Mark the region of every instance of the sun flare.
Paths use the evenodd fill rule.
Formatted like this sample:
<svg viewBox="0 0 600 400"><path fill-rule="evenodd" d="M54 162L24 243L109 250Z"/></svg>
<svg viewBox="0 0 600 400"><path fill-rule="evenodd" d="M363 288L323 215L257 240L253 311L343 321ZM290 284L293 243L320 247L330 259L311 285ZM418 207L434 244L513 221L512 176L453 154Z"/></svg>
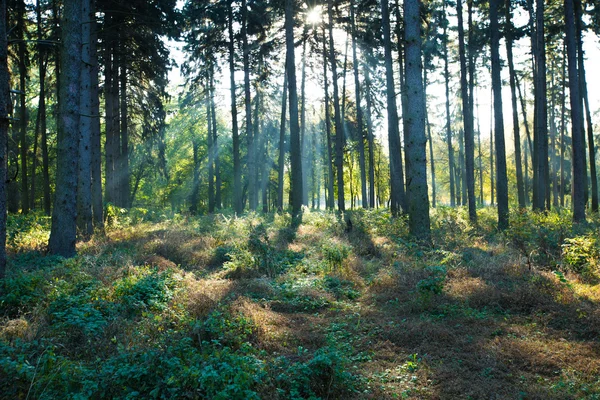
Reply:
<svg viewBox="0 0 600 400"><path fill-rule="evenodd" d="M322 20L321 11L320 7L314 7L308 11L306 15L306 19L307 23L315 25L320 23Z"/></svg>

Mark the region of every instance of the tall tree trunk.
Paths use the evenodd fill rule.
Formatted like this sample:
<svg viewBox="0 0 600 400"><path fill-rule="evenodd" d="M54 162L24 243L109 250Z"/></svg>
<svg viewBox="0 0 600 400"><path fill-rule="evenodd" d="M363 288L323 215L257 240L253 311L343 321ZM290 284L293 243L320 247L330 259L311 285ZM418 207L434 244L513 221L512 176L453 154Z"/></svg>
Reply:
<svg viewBox="0 0 600 400"><path fill-rule="evenodd" d="M10 75L8 67L8 51L6 15L7 13L7 0L0 0L0 41L0 280L4 279L6 267L6 233L7 211L7 186L6 182L7 174L7 153L9 122L9 110L11 106L10 93Z"/></svg>
<svg viewBox="0 0 600 400"><path fill-rule="evenodd" d="M121 125L120 150L120 166L119 173L121 180L119 189L122 207L131 208L130 189L129 151L129 141L127 91L127 68L123 59L122 62L120 77L120 108L121 112L120 119Z"/></svg>
<svg viewBox="0 0 600 400"><path fill-rule="evenodd" d="M436 206L436 192L435 169L435 164L433 146L431 130L431 126L428 115L427 110L427 96L426 91L428 84L427 73L427 69L423 67L423 87L425 103L425 122L427 130L427 138L429 146L430 172L431 171L432 198L432 207L435 208Z"/></svg>
<svg viewBox="0 0 600 400"><path fill-rule="evenodd" d="M509 77L511 93L511 98L513 125L513 133L515 149L515 163L516 169L517 191L519 208L524 209L526 205L523 178L521 150L520 128L518 116L518 110L516 88L516 75L513 58L513 25L511 19L512 12L510 0L505 0L505 10L506 26L505 30L507 54L507 58L509 70Z"/></svg>
<svg viewBox="0 0 600 400"><path fill-rule="evenodd" d="M209 70L207 78L205 103L206 111L207 133L208 163L208 212L212 214L215 209L214 169L214 156L215 152L213 140L213 125L211 107L211 98L210 77L211 73Z"/></svg>
<svg viewBox="0 0 600 400"><path fill-rule="evenodd" d="M237 214L241 214L243 210L242 199L241 171L240 160L240 142L237 118L237 109L235 87L236 89L235 78L235 37L233 31L233 15L232 4L229 2L228 14L229 58L230 81L231 99L232 131L233 158L234 174L233 197L233 203L234 209Z"/></svg>
<svg viewBox="0 0 600 400"><path fill-rule="evenodd" d="M252 211L256 210L258 201L256 163L256 156L255 139L253 133L251 97L250 80L250 63L249 58L250 50L247 31L248 21L248 12L246 0L242 0L241 5L241 32L243 56L244 84L244 95L245 111L246 127L247 149L248 183L248 193L249 207Z"/></svg>
<svg viewBox="0 0 600 400"><path fill-rule="evenodd" d="M454 164L454 151L452 143L451 118L450 111L450 105L449 82L450 78L449 73L448 50L447 19L446 21L446 0L443 0L443 11L444 15L443 18L444 22L443 27L443 47L444 69L445 96L446 126L446 138L448 151L449 169L450 201L452 207L456 206L455 197Z"/></svg>
<svg viewBox="0 0 600 400"><path fill-rule="evenodd" d="M560 140L560 191L559 195L561 208L565 206L565 182L566 184L565 175L565 147L566 115L566 62L567 64L566 55L566 43L563 43L562 71L561 78L561 117Z"/></svg>
<svg viewBox="0 0 600 400"><path fill-rule="evenodd" d="M583 21L582 20L582 9L581 0L573 0L575 15L577 52L580 92L585 108L585 118L587 130L587 140L589 157L591 188L591 212L598 212L599 205L598 194L598 182L596 169L595 150L593 126L587 88L586 75L584 63L584 56L582 36Z"/></svg>
<svg viewBox="0 0 600 400"><path fill-rule="evenodd" d="M49 253L68 257L75 256L77 203L76 198L77 191L79 120L79 86L81 70L81 21L81 2L74 0L65 0L61 22L62 32L61 59L61 77L58 128L56 188L49 244Z"/></svg>
<svg viewBox="0 0 600 400"><path fill-rule="evenodd" d="M371 208L375 208L375 196L376 198L375 186L374 145L375 147L372 120L372 110L371 87L370 69L368 63L364 63L364 70L365 82L366 102L367 110L366 114L367 126L367 137L369 153L369 207ZM367 48L367 60L371 60L373 59L371 50Z"/></svg>
<svg viewBox="0 0 600 400"><path fill-rule="evenodd" d="M399 132L399 122L396 101L396 97L393 70L390 27L389 11L388 0L381 0L382 18L382 23L384 42L385 63L386 75L387 117L388 121L388 134L390 169L390 208L393 215L399 214L401 208L406 204L400 139ZM403 213L409 210L403 209Z"/></svg>
<svg viewBox="0 0 600 400"><path fill-rule="evenodd" d="M333 34L333 0L327 0L328 10L328 14L329 24L328 28L330 45L329 50L329 62L331 66L332 74L333 97L335 132L336 141L335 142L335 159L337 178L337 188L338 210L342 212L345 211L344 177L343 174L343 161L344 133L340 113L340 103L338 86L337 63L335 53L335 48Z"/></svg>
<svg viewBox="0 0 600 400"><path fill-rule="evenodd" d="M278 188L277 205L278 211L283 211L284 187L284 175L285 153L285 136L286 124L287 102L287 83L288 78L287 76L287 71L284 75L284 83L282 89L282 98L281 109L280 124L279 135L278 158Z"/></svg>
<svg viewBox="0 0 600 400"><path fill-rule="evenodd" d="M585 221L585 210L584 187L586 184L583 171L586 167L582 160L585 153L584 145L582 141L581 128L583 119L581 103L579 79L577 68L577 55L575 23L574 0L564 0L565 20L565 31L568 65L568 73L570 94L572 139L572 159L573 181L573 193L572 197L573 209L573 218L574 222L581 222Z"/></svg>
<svg viewBox="0 0 600 400"><path fill-rule="evenodd" d="M543 14L544 10L544 0L537 0L536 7L535 52L535 71L534 75L535 79L535 95L534 144L535 148L534 155L534 180L533 209L540 211L546 209L547 189L549 183L547 179L549 177L548 158L548 145L547 118L546 69Z"/></svg>
<svg viewBox="0 0 600 400"><path fill-rule="evenodd" d="M494 193L495 189L494 156L495 151L494 146L494 119L490 117L490 182L491 180L490 188L491 190L490 205L494 206L494 200L495 198ZM494 116L494 107L493 103L494 99L493 87L491 93L490 112L490 116Z"/></svg>
<svg viewBox="0 0 600 400"><path fill-rule="evenodd" d="M21 186L21 212L26 215L29 210L29 191L27 169L27 160L28 152L27 133L28 117L26 103L26 94L27 90L26 86L27 76L27 47L25 33L25 0L18 0L16 5L17 11L17 24L16 28L19 38L17 49L18 53L18 62L20 89L21 93L19 97L19 129Z"/></svg>
<svg viewBox="0 0 600 400"><path fill-rule="evenodd" d="M352 45L352 51L354 75L356 112L356 115L358 147L359 151L359 162L361 185L361 199L363 208L368 208L367 187L364 141L363 114L361 104L361 95L359 75L359 63L357 55L357 45L354 6L354 0L351 0L350 6Z"/></svg>
<svg viewBox="0 0 600 400"><path fill-rule="evenodd" d="M113 155L113 186L112 191L115 205L122 206L122 199L120 190L122 179L120 172L120 164L121 160L120 155L120 139L121 135L120 131L121 127L120 102L120 78L119 71L121 55L119 46L120 40L119 28L117 29L118 38L113 49L113 64L112 69L114 74L111 84L111 90L113 98L112 107L113 105L113 110L112 115L113 121L112 125L114 134L111 144L112 147L111 152Z"/></svg>
<svg viewBox="0 0 600 400"><path fill-rule="evenodd" d="M113 91L111 89L114 76L112 57L112 44L110 38L106 39L104 58L104 75L105 123L105 197L106 203L112 203L115 201L114 196L114 158L113 149L114 135L114 119L113 117L114 109L113 105L114 99ZM113 18L108 12L105 16L104 27L105 33L108 37L109 27L112 31L111 25Z"/></svg>
<svg viewBox="0 0 600 400"><path fill-rule="evenodd" d="M214 164L215 186L215 205L216 209L222 209L222 195L221 188L222 184L220 172L220 157L219 152L218 129L218 123L216 115L214 96L215 91L214 76L214 66L212 66L210 76L209 87L210 103L212 126L213 139L212 142L214 150Z"/></svg>
<svg viewBox="0 0 600 400"><path fill-rule="evenodd" d="M463 115L465 158L465 179L469 212L469 218L472 223L476 223L477 219L474 184L474 145L473 120L471 102L468 92L467 69L462 11L462 0L457 0L458 31L459 39L459 51L461 78L461 91Z"/></svg>
<svg viewBox="0 0 600 400"><path fill-rule="evenodd" d="M495 139L497 183L498 230L507 230L509 223L508 194L508 185L504 133L504 126L502 104L502 93L501 68L499 51L500 31L498 20L498 11L500 7L500 0L490 0L491 63L492 75L492 85L494 98L493 105L494 103Z"/></svg>
<svg viewBox="0 0 600 400"><path fill-rule="evenodd" d="M91 80L92 68L90 47L91 35L91 7L90 0L81 0L81 39L82 43L81 52L81 68L79 91L80 98L79 137L79 162L77 196L77 226L82 237L86 241L93 233L92 215L91 180L91 139L92 109L91 102L92 98L91 89Z"/></svg>
<svg viewBox="0 0 600 400"><path fill-rule="evenodd" d="M479 103L477 100L476 104L477 120L477 127L478 149L478 155L479 161L478 165L479 171L479 191L480 189L479 202L482 207L484 205L483 182L483 161L481 139L480 121L479 114Z"/></svg>
<svg viewBox="0 0 600 400"><path fill-rule="evenodd" d="M411 99L406 108L405 125L407 129L405 133L405 139L407 163L407 196L409 204L408 210L409 216L409 227L410 233L423 242L430 243L431 239L427 179L425 118L426 108L423 81L421 52L422 44L420 29L420 8L421 2L417 0L404 0L405 41L406 73L406 84L407 96Z"/></svg>
<svg viewBox="0 0 600 400"><path fill-rule="evenodd" d="M309 168L309 164L308 160L309 156L307 147L306 128L306 47L308 39L306 38L307 29L305 28L303 36L302 56L301 79L301 94L300 117L301 152L303 176L302 188L303 198L303 205L308 205L308 176L307 172Z"/></svg>
<svg viewBox="0 0 600 400"><path fill-rule="evenodd" d="M199 200L200 178L200 169L199 146L199 141L193 132L192 134L193 135L192 140L193 164L193 171L192 190L190 198L190 211L193 215L198 213Z"/></svg>
<svg viewBox="0 0 600 400"><path fill-rule="evenodd" d="M286 71L288 78L289 104L290 124L290 150L291 172L291 199L292 211L294 215L300 214L302 206L302 163L300 151L300 131L298 115L298 100L296 78L294 47L294 35L293 31L294 25L294 0L286 0L285 7L286 58Z"/></svg>
<svg viewBox="0 0 600 400"><path fill-rule="evenodd" d="M91 124L91 153L92 205L93 223L96 228L102 230L104 225L103 218L102 179L101 163L102 165L100 124L99 81L99 72L97 46L98 33L97 32L97 24L95 16L96 0L91 0L90 4L91 8L90 33L90 60L92 65L91 70L91 113L92 117Z"/></svg>
<svg viewBox="0 0 600 400"><path fill-rule="evenodd" d="M322 33L323 45L323 57L324 79L324 95L325 121L326 131L327 147L328 183L328 189L327 206L330 210L334 210L334 183L333 160L333 156L332 147L333 147L331 130L331 115L329 91L328 71L327 67L328 63L327 58L327 43L324 25L323 27Z"/></svg>

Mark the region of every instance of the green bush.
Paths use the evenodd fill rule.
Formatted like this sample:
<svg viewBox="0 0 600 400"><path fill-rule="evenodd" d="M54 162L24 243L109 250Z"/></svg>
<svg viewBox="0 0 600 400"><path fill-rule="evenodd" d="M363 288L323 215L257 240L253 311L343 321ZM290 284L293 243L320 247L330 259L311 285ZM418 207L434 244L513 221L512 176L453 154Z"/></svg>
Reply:
<svg viewBox="0 0 600 400"><path fill-rule="evenodd" d="M600 251L596 237L591 235L585 235L583 236L577 236L573 238L566 238L562 246L563 265L569 270L582 274L589 274L596 266Z"/></svg>

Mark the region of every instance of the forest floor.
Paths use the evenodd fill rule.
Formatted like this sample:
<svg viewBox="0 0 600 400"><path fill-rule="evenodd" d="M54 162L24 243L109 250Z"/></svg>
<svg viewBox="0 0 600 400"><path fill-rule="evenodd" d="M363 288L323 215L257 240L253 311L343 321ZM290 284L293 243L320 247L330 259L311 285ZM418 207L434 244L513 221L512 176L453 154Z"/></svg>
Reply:
<svg viewBox="0 0 600 400"><path fill-rule="evenodd" d="M465 209L438 208L432 212L433 247L423 247L411 241L404 218L392 219L386 211L356 211L348 213L352 228L332 213L307 211L299 222L284 214L251 214L238 218L230 214L201 217L167 216L144 210L110 210L108 232L78 246L79 256L68 260L43 255L50 220L40 215L10 217L8 242L10 253L8 277L0 286L0 399L105 399L110 398L311 399L600 399L600 305L598 220L573 228L568 211L546 215L512 212L511 229L501 234L494 229L495 210L480 209L478 227L469 225Z"/></svg>

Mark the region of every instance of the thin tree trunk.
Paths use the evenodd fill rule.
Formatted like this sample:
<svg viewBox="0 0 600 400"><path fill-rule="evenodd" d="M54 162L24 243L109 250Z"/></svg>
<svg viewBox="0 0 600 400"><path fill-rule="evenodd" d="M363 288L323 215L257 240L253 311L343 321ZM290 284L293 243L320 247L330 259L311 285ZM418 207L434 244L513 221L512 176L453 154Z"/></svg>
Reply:
<svg viewBox="0 0 600 400"><path fill-rule="evenodd" d="M192 131L192 141L193 163L193 171L192 190L190 198L190 211L193 215L198 213L199 200L200 178L200 169L199 146L199 142L198 137L197 139Z"/></svg>
<svg viewBox="0 0 600 400"><path fill-rule="evenodd" d="M515 162L516 170L517 192L518 202L519 208L524 209L526 205L523 178L521 150L520 128L518 116L518 112L515 71L513 57L513 25L511 19L512 12L510 0L505 0L505 11L506 25L505 34L506 38L507 58L509 70L509 77L511 93L511 98L513 125L513 133L515 149Z"/></svg>
<svg viewBox="0 0 600 400"><path fill-rule="evenodd" d="M210 77L211 73L209 70L207 78L206 93L205 103L206 111L207 133L208 163L208 211L210 214L214 213L215 207L214 169L214 156L215 152L213 140L214 135L213 134L214 125L212 120L211 103L211 98Z"/></svg>
<svg viewBox="0 0 600 400"><path fill-rule="evenodd" d="M241 5L241 32L243 56L244 84L244 95L245 111L246 127L247 149L248 183L248 193L249 207L252 211L256 210L258 201L257 190L256 157L255 139L253 133L251 97L250 82L250 63L249 58L250 50L248 42L247 25L248 27L248 13L246 0L242 0Z"/></svg>
<svg viewBox="0 0 600 400"><path fill-rule="evenodd" d="M502 104L502 95L501 68L499 50L500 32L498 20L498 12L501 0L490 0L491 63L492 75L492 84L494 100L494 115L495 127L494 131L496 142L495 148L496 152L498 223L498 229L503 230L507 229L509 224L508 194L507 167L506 162L504 132L504 126Z"/></svg>
<svg viewBox="0 0 600 400"><path fill-rule="evenodd" d="M392 58L390 26L388 0L381 0L382 18L382 24L384 40L385 64L386 73L388 133L390 168L390 208L393 215L399 214L401 208L406 204L405 197L401 147L399 133L399 122L397 110ZM405 212L408 210L404 209L401 211Z"/></svg>
<svg viewBox="0 0 600 400"><path fill-rule="evenodd" d="M423 67L423 87L425 103L425 122L427 130L427 138L429 145L429 150L430 168L431 174L432 196L432 207L435 208L436 206L436 192L435 169L435 164L433 146L431 130L431 125L428 117L427 108L427 97L426 90L428 86L427 73L427 69Z"/></svg>
<svg viewBox="0 0 600 400"><path fill-rule="evenodd" d="M285 136L286 124L287 102L287 72L284 75L284 83L282 89L282 100L281 107L280 126L279 135L278 158L278 202L277 206L279 211L283 211L284 187L284 175L285 153Z"/></svg>
<svg viewBox="0 0 600 400"><path fill-rule="evenodd" d="M237 114L236 95L235 90L236 86L235 81L235 37L233 31L233 14L232 5L230 2L228 9L228 24L229 46L229 60L230 80L231 102L232 128L233 161L234 171L233 200L234 209L237 214L241 214L243 210L242 199L241 171L240 164L240 142L237 118Z"/></svg>
<svg viewBox="0 0 600 400"><path fill-rule="evenodd" d="M6 233L7 211L7 186L6 182L7 174L7 153L9 122L9 110L11 106L10 93L10 75L8 67L8 53L7 30L6 18L7 14L7 0L0 0L0 34L0 280L4 279L6 274Z"/></svg>
<svg viewBox="0 0 600 400"><path fill-rule="evenodd" d="M76 198L77 191L79 120L79 90L71 90L79 87L81 64L81 2L74 0L65 0L61 22L62 34L61 57L61 77L58 128L56 188L49 244L49 253L68 257L75 256L77 203Z"/></svg>
<svg viewBox="0 0 600 400"><path fill-rule="evenodd" d="M91 102L92 98L91 89L91 80L92 68L90 47L91 35L91 26L90 22L91 16L91 9L90 0L81 0L81 38L82 42L81 53L81 69L79 91L80 91L79 144L79 162L77 196L77 227L83 239L86 240L93 234L92 214L91 181L91 137L92 109Z"/></svg>
<svg viewBox="0 0 600 400"><path fill-rule="evenodd" d="M375 199L376 195L375 188L374 147L375 145L374 140L372 120L372 110L371 87L371 83L370 72L368 63L364 63L364 68L366 99L367 113L366 111L367 129L367 136L369 155L369 208L375 208ZM370 49L367 49L367 60L373 60L372 54Z"/></svg>
<svg viewBox="0 0 600 400"><path fill-rule="evenodd" d="M468 92L467 72L467 67L465 49L462 10L462 0L457 0L458 31L459 39L459 51L461 78L461 91L463 114L464 136L465 158L465 179L469 212L469 218L472 223L476 223L477 219L474 184L474 145L473 122L471 103Z"/></svg>
<svg viewBox="0 0 600 400"><path fill-rule="evenodd" d="M560 206L563 207L565 206L565 141L566 122L565 120L566 112L566 42L563 45L562 71L561 82L561 117L560 140L560 191L559 195L560 199Z"/></svg>
<svg viewBox="0 0 600 400"><path fill-rule="evenodd" d="M548 143L547 120L546 75L545 45L544 38L544 22L543 18L544 8L544 0L537 0L536 7L535 54L535 91L536 101L535 99L534 142L535 147L534 156L534 184L533 209L541 211L547 208L546 202L548 193L547 194L549 172L548 163Z"/></svg>
<svg viewBox="0 0 600 400"><path fill-rule="evenodd" d="M130 189L129 149L128 109L127 98L127 69L123 59L122 61L120 76L120 105L121 113L120 118L121 126L120 149L120 168L119 173L121 180L119 189L122 207L131 208Z"/></svg>
<svg viewBox="0 0 600 400"><path fill-rule="evenodd" d="M324 95L325 118L327 145L327 153L328 161L327 159L328 170L328 189L327 206L330 210L334 210L334 181L333 162L331 124L331 119L329 89L327 69L328 62L327 59L327 43L324 25L323 27L322 33L323 43L323 57L324 79L324 89L325 97Z"/></svg>
<svg viewBox="0 0 600 400"><path fill-rule="evenodd" d="M363 208L368 208L367 187L364 141L363 120L363 114L361 104L361 95L359 75L359 63L357 55L356 31L354 7L354 0L351 0L350 6L351 18L352 50L354 74L356 113L358 147L359 151L359 162L361 185L361 199Z"/></svg>
<svg viewBox="0 0 600 400"><path fill-rule="evenodd" d="M300 131L298 113L298 99L296 81L294 46L294 35L293 31L294 19L294 0L286 0L285 7L286 56L286 72L288 76L289 105L290 121L290 150L291 172L291 201L293 215L299 215L302 208L302 163L300 151Z"/></svg>
<svg viewBox="0 0 600 400"><path fill-rule="evenodd" d="M578 66L580 88L580 92L585 108L585 118L587 129L587 140L589 157L591 188L591 212L598 212L599 205L598 194L598 182L596 168L595 151L593 125L588 95L585 67L584 64L584 56L582 36L582 29L583 25L582 18L582 9L581 0L573 0L575 13L576 35Z"/></svg>
<svg viewBox="0 0 600 400"><path fill-rule="evenodd" d="M451 207L456 206L455 197L454 164L454 151L452 143L451 118L450 112L449 75L448 50L448 40L446 14L446 1L444 0L443 3L444 22L443 29L443 47L444 69L445 96L446 102L445 101L446 110L446 138L448 151L449 167L450 203Z"/></svg>
<svg viewBox="0 0 600 400"><path fill-rule="evenodd" d="M340 112L340 103L338 86L337 63L335 53L335 48L333 34L333 0L327 0L329 24L328 28L329 36L329 61L332 71L333 96L335 135L336 139L335 144L335 160L337 177L337 187L338 209L341 212L345 211L344 177L343 174L343 162L344 132Z"/></svg>
<svg viewBox="0 0 600 400"><path fill-rule="evenodd" d="M114 147L113 145L114 137L114 120L113 116L114 108L113 106L114 98L112 90L113 71L112 52L112 45L111 40L107 37L105 46L104 63L104 83L105 115L105 197L106 203L111 203L115 202L113 189L114 187L114 155L112 151ZM109 28L111 29L112 16L107 12L104 23L105 35L108 36Z"/></svg>
<svg viewBox="0 0 600 400"><path fill-rule="evenodd" d="M573 194L572 198L573 210L573 222L585 222L585 210L584 187L586 183L584 179L584 173L585 165L583 162L583 156L585 152L580 131L583 119L581 103L579 79L577 68L577 52L576 43L575 20L573 0L564 0L565 18L565 26L566 42L568 65L568 76L569 80L571 113L572 125L572 159L573 181Z"/></svg>
<svg viewBox="0 0 600 400"><path fill-rule="evenodd" d="M92 65L91 70L91 113L92 117L91 126L91 153L92 205L93 223L96 228L102 230L104 225L103 216L102 181L102 175L101 166L102 162L101 147L100 119L99 86L99 72L97 46L98 33L97 32L97 24L95 16L96 0L90 0L91 11L90 32L90 60Z"/></svg>
<svg viewBox="0 0 600 400"><path fill-rule="evenodd" d="M27 158L28 154L27 131L28 119L26 103L27 59L27 46L25 34L25 0L19 0L17 3L17 24L16 29L18 33L19 37L17 49L18 53L18 62L20 89L22 92L19 97L19 127L20 149L21 195L21 212L26 215L29 210L29 191L27 169L28 171Z"/></svg>
<svg viewBox="0 0 600 400"><path fill-rule="evenodd" d="M308 205L308 176L307 172L309 167L308 158L308 151L306 145L306 71L306 47L307 43L306 32L306 27L303 36L302 56L301 79L301 94L300 117L300 124L302 169L305 173L303 175L302 189L303 197L303 205Z"/></svg>
<svg viewBox="0 0 600 400"><path fill-rule="evenodd" d="M219 152L218 129L218 123L216 115L214 96L215 91L214 78L214 66L212 66L210 77L209 88L211 116L213 127L212 131L213 135L213 139L212 142L214 150L214 164L215 186L215 205L216 209L222 209L222 198L221 187L222 185L220 171L220 157Z"/></svg>

